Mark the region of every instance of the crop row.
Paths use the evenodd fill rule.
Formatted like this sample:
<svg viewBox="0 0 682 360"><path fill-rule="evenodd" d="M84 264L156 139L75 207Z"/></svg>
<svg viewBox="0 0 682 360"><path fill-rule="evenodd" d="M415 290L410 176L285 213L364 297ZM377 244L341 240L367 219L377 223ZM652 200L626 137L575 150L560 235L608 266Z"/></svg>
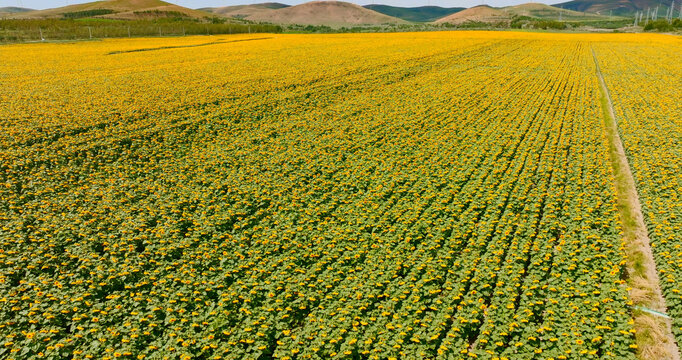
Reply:
<svg viewBox="0 0 682 360"><path fill-rule="evenodd" d="M585 43L531 34L435 33L425 34L290 36L189 48L159 49L179 42L198 43L202 38L119 41L57 45L8 46L0 51L11 54L0 92L1 137L0 300L0 355L18 358L262 359L267 358L463 359L468 358L559 359L634 358L635 346L624 276L624 257L591 54ZM161 50L110 54L139 47Z"/></svg>
<svg viewBox="0 0 682 360"><path fill-rule="evenodd" d="M605 61L604 76L612 95L620 132L635 178L657 268L668 311L673 320L673 331L678 343L682 343L682 267L682 171L682 106L679 82L682 71L679 66L681 60L679 40L663 38L657 41L616 44L604 43L599 49L599 56Z"/></svg>

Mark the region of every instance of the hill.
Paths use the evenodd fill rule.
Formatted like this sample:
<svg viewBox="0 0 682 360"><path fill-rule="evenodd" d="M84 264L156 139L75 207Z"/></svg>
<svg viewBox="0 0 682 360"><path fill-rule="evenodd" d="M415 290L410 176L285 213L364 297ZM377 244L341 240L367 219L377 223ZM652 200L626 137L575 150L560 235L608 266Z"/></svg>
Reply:
<svg viewBox="0 0 682 360"><path fill-rule="evenodd" d="M0 13L10 14L13 13L20 13L24 12L35 11L32 9L25 8L19 7L0 7Z"/></svg>
<svg viewBox="0 0 682 360"><path fill-rule="evenodd" d="M256 15L273 10L289 7L289 5L278 3L271 3L266 3L247 5L241 5L212 8L207 8L197 9L224 16L236 18L245 18L252 15Z"/></svg>
<svg viewBox="0 0 682 360"><path fill-rule="evenodd" d="M390 16L413 22L430 22L455 13L466 9L462 7L446 8L435 6L425 6L408 8L374 4L372 5L366 5L362 7Z"/></svg>
<svg viewBox="0 0 682 360"><path fill-rule="evenodd" d="M469 22L496 23L511 21L511 14L510 14L499 9L484 5L480 5L446 16L435 21L435 23L448 23L457 25Z"/></svg>
<svg viewBox="0 0 682 360"><path fill-rule="evenodd" d="M92 17L118 19L134 19L164 17L177 17L200 18L210 16L210 14L202 11L190 9L159 0L105 0L81 4L71 5L63 7L57 8L19 13L12 17L17 18L77 18Z"/></svg>
<svg viewBox="0 0 682 360"><path fill-rule="evenodd" d="M0 19L3 18L11 18L15 16L16 14L21 13L33 11L35 10L31 9L18 7L0 7Z"/></svg>
<svg viewBox="0 0 682 360"><path fill-rule="evenodd" d="M370 10L357 5L345 2L335 1L314 1L298 5L267 11L251 15L246 17L247 20L280 24L323 25L335 27L359 25L376 25L390 23L406 23L406 21Z"/></svg>
<svg viewBox="0 0 682 360"><path fill-rule="evenodd" d="M520 17L525 17L537 20L556 20L575 21L608 20L608 16L591 13L587 13L564 9L539 3L527 3L518 5L500 8L495 8L484 5L478 6L464 10L437 20L436 23L448 23L456 25L471 22L491 23L492 24L510 21L515 18Z"/></svg>
<svg viewBox="0 0 682 360"><path fill-rule="evenodd" d="M581 12L586 12L607 15L611 14L616 15L632 15L638 11L645 11L649 8L653 10L654 8L659 7L659 16L663 16L666 10L670 7L672 0L576 0L553 5L559 6L563 8ZM679 1L675 2L679 5Z"/></svg>
<svg viewBox="0 0 682 360"><path fill-rule="evenodd" d="M602 20L606 17L597 14L580 12L539 3L527 3L503 8L501 10L511 15L524 16L544 20L557 20L560 18L564 20L571 21L596 20Z"/></svg>

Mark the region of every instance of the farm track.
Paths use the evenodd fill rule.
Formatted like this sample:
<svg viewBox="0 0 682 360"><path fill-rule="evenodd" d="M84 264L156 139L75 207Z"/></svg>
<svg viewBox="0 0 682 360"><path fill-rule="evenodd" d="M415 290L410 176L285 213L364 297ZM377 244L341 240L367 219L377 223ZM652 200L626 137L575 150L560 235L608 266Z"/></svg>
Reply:
<svg viewBox="0 0 682 360"><path fill-rule="evenodd" d="M647 229L642 212L639 198L633 177L618 129L618 125L609 91L604 80L596 53L591 49L601 90L605 130L609 142L611 162L615 177L619 211L623 228L628 264L628 283L630 287L630 296L635 306L633 313L637 333L638 355L643 360L653 359L680 360L679 348L672 333L672 322L669 318L647 312L647 308L663 314L667 312L666 306L659 283L659 279Z"/></svg>

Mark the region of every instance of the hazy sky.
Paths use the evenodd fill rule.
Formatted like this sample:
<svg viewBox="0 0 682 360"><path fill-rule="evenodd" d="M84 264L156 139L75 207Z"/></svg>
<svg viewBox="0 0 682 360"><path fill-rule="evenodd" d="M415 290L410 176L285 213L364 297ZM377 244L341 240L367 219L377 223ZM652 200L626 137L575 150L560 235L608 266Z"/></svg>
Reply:
<svg viewBox="0 0 682 360"><path fill-rule="evenodd" d="M445 7L469 7L484 4L495 6L504 6L530 2L530 0L422 0L346 0L360 5L373 4L384 4L398 6L409 7L429 5L435 5ZM266 2L280 2L291 5L303 3L310 0L196 0L192 1L184 0L166 0L166 1L190 8L211 7L244 4L250 4ZM73 4L89 2L94 0L83 0L85 1L74 0L0 0L0 7L11 6L16 6L37 9L53 8ZM552 1L542 0L535 0L535 2L540 2L550 4L564 2L569 0L556 0Z"/></svg>

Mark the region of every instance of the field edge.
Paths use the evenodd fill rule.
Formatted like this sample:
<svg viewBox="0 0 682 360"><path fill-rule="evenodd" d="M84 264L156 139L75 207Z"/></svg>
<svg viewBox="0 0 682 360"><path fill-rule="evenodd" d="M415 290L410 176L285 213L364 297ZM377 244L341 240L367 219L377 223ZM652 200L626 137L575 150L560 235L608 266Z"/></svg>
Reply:
<svg viewBox="0 0 682 360"><path fill-rule="evenodd" d="M679 348L672 333L672 321L667 315L667 310L660 286L647 229L642 212L637 190L619 132L609 92L600 69L599 62L595 52L591 48L599 83L600 99L606 136L609 144L609 155L614 175L618 210L622 225L627 265L627 274L628 290L633 306L633 316L638 358L645 360L650 359L680 360Z"/></svg>

